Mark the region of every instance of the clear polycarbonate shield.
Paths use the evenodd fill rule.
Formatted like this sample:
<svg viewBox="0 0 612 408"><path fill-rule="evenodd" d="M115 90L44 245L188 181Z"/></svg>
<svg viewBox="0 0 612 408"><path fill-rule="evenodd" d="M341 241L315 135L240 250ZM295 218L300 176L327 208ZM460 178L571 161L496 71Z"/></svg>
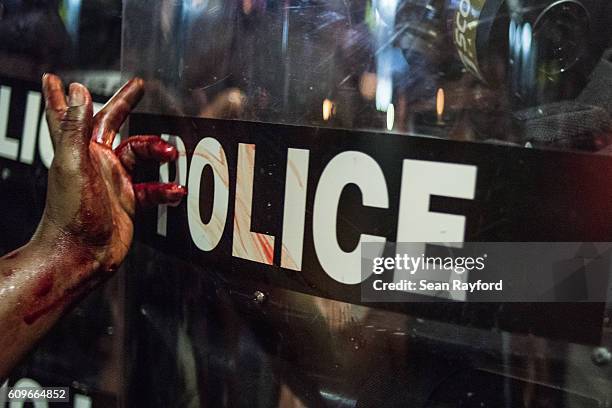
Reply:
<svg viewBox="0 0 612 408"><path fill-rule="evenodd" d="M190 191L186 202L175 208L161 207L143 214L127 280L128 372L126 395L130 405L162 406L523 407L597 407L610 403L610 322L605 293L596 298L578 298L574 289L606 287L610 279L605 244L612 235L608 159L610 62L605 51L610 44L607 1L520 2L495 0L215 1L156 2L133 0L125 2L122 72L145 78L148 93L130 120L129 134L160 134L182 151L177 164L150 169L145 176L186 183ZM450 290L435 285L413 294L364 296L363 285L378 285L377 272L363 263L398 259L399 248L416 248L416 258L466 260L467 246L459 242L482 242L484 250L518 255L497 275L520 294L520 284L553 276L549 292L529 297L473 296L470 290L488 283L486 253L473 254L485 271L460 275L466 289ZM554 257L531 262L550 242L561 242ZM376 248L374 259L364 255L364 248ZM395 281L383 272L379 285ZM601 265L593 275L586 266Z"/></svg>

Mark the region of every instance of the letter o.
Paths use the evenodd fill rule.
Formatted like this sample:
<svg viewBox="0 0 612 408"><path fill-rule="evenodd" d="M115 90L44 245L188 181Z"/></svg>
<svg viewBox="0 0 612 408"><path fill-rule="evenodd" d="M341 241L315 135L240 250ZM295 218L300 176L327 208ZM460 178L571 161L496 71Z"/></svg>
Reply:
<svg viewBox="0 0 612 408"><path fill-rule="evenodd" d="M209 137L201 140L195 148L189 173L188 184L189 195L187 201L188 224L191 236L197 247L204 251L211 251L217 246L224 232L227 217L229 198L229 174L226 156L223 148L216 139ZM206 166L210 166L213 172L213 188L214 194L212 215L207 223L203 223L200 212L200 186L202 174Z"/></svg>

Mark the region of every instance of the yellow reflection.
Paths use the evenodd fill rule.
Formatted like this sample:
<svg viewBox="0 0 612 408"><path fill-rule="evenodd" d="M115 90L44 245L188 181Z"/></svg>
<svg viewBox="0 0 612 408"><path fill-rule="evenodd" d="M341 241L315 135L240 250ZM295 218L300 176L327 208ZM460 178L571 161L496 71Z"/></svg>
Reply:
<svg viewBox="0 0 612 408"><path fill-rule="evenodd" d="M438 124L443 124L444 122L443 118L445 103L445 94L443 88L439 88L437 92L436 101L436 106L437 120Z"/></svg>
<svg viewBox="0 0 612 408"><path fill-rule="evenodd" d="M323 102L323 120L327 121L328 120L330 119L333 114L334 106L334 105L332 101L326 98Z"/></svg>

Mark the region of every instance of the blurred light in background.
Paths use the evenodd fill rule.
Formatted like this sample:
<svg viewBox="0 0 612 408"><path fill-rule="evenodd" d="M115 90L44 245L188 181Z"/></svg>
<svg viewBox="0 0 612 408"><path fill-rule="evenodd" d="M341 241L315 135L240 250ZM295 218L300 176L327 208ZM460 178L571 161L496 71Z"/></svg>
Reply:
<svg viewBox="0 0 612 408"><path fill-rule="evenodd" d="M253 8L253 0L243 0L242 3L242 9L245 14L250 14Z"/></svg>
<svg viewBox="0 0 612 408"><path fill-rule="evenodd" d="M376 17L374 30L376 53L375 51L377 80L376 87L376 109L383 112L387 112L393 98L393 74L401 71L401 65L405 66L406 62L400 50L394 47L393 43L397 33L395 27L396 17L399 0L373 0L372 4Z"/></svg>
<svg viewBox="0 0 612 408"><path fill-rule="evenodd" d="M442 124L444 122L443 117L444 110L445 106L445 94L443 89L439 88L437 92L436 99L436 106L437 120L438 124Z"/></svg>
<svg viewBox="0 0 612 408"><path fill-rule="evenodd" d="M530 23L524 23L522 31L522 68L521 77L522 93L524 97L528 98L531 96L535 82L535 56L533 51L532 28Z"/></svg>
<svg viewBox="0 0 612 408"><path fill-rule="evenodd" d="M374 0L373 4L374 4L378 18L386 25L393 27L395 23L396 10L398 4L398 0Z"/></svg>
<svg viewBox="0 0 612 408"><path fill-rule="evenodd" d="M510 64L511 62L510 79L511 89L513 94L520 97L525 102L531 101L535 93L536 81L536 48L533 39L533 30L531 24L527 22L523 24L513 18L510 22L508 36L510 51Z"/></svg>
<svg viewBox="0 0 612 408"><path fill-rule="evenodd" d="M389 104L387 111L387 130L391 131L392 129L393 131L395 116L395 109L393 104Z"/></svg>
<svg viewBox="0 0 612 408"><path fill-rule="evenodd" d="M377 82L377 78L375 73L368 72L364 72L360 78L359 89L361 94L363 98L370 101L374 99L376 95Z"/></svg>
<svg viewBox="0 0 612 408"><path fill-rule="evenodd" d="M522 44L522 30L520 24L512 17L509 27L509 51L511 68L510 71L510 87L513 94L517 93L518 87L518 78L520 70L520 60Z"/></svg>
<svg viewBox="0 0 612 408"><path fill-rule="evenodd" d="M391 102L393 94L391 72L387 73L384 67L380 67L378 75L378 80L376 86L376 108L380 111L387 112L388 107Z"/></svg>
<svg viewBox="0 0 612 408"><path fill-rule="evenodd" d="M81 8L82 0L64 0L64 16L66 29L70 37L74 44L78 44L79 28L80 22Z"/></svg>
<svg viewBox="0 0 612 408"><path fill-rule="evenodd" d="M327 121L332 117L334 108L334 105L332 101L326 98L323 102L322 112L323 114L323 120Z"/></svg>
<svg viewBox="0 0 612 408"><path fill-rule="evenodd" d="M523 56L525 60L527 57L531 52L532 38L532 33L531 24L526 22L523 26L521 39L522 43Z"/></svg>
<svg viewBox="0 0 612 408"><path fill-rule="evenodd" d="M188 13L198 13L202 11L203 9L207 8L209 1L207 0L183 0L182 3L183 12Z"/></svg>

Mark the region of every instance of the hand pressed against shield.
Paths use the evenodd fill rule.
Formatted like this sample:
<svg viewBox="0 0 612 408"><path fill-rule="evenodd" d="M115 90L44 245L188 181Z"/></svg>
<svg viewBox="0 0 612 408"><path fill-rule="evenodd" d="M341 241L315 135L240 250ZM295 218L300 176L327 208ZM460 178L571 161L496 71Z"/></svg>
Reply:
<svg viewBox="0 0 612 408"><path fill-rule="evenodd" d="M176 160L177 150L157 136L138 136L127 139L113 151L111 147L115 137L129 113L140 100L144 91L143 81L137 78L130 81L114 95L108 103L94 117L91 97L87 89L79 84L72 84L66 99L61 79L54 75L44 75L43 87L47 108L46 112L55 152L55 157L49 173L49 191L43 222L64 230L77 242L86 244L102 266L118 265L126 254L132 239L133 229L132 219L136 208L153 206L159 204L177 204L187 192L184 187L171 183L150 183L132 184L131 174L141 160L151 160L165 162Z"/></svg>
<svg viewBox="0 0 612 408"><path fill-rule="evenodd" d="M132 242L134 213L137 208L163 204L178 204L186 194L186 189L176 184L168 183L149 183L133 184L131 174L141 161L149 160L167 162L177 159L177 150L156 136L139 136L127 139L113 151L112 146L115 137L127 116L143 95L144 88L142 79L133 79L117 92L100 112L94 116L91 94L83 85L71 83L67 97L61 80L55 75L48 74L43 77L43 91L46 103L46 116L55 153L49 172L46 204L40 224L30 242L0 259L0 382L28 351L54 324L67 309L97 285L111 276L125 257Z"/></svg>

